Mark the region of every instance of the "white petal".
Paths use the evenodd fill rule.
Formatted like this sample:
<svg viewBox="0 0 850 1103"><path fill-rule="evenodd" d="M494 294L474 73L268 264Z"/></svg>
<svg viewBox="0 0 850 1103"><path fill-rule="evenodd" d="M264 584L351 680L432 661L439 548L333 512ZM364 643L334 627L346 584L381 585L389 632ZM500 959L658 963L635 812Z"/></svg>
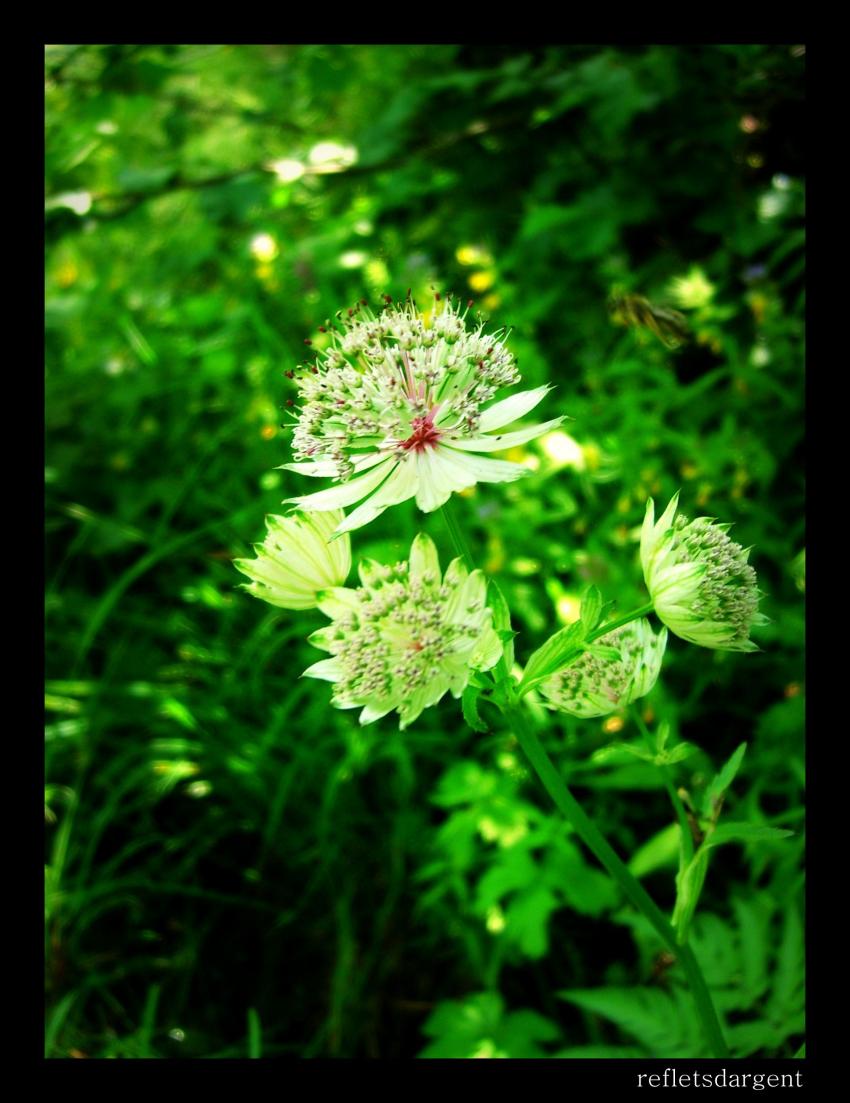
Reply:
<svg viewBox="0 0 850 1103"><path fill-rule="evenodd" d="M480 481L487 482L505 482L514 481L529 475L529 470L520 464L480 457L473 454L459 452L441 443L438 448L444 471L453 481L457 490L468 488Z"/></svg>
<svg viewBox="0 0 850 1103"><path fill-rule="evenodd" d="M501 451L525 443L542 435L560 424L565 419L561 416L552 420L509 433L488 435L474 438L447 438L446 443L456 449L472 452L490 452Z"/></svg>
<svg viewBox="0 0 850 1103"><path fill-rule="evenodd" d="M386 457L384 462L375 467L370 473L358 476L347 482L310 495L288 499L285 501L298 505L301 509L309 511L326 511L351 505L362 499L381 484L398 462L394 457Z"/></svg>
<svg viewBox="0 0 850 1103"><path fill-rule="evenodd" d="M480 420L480 429L482 433L498 429L519 419L536 407L539 403L552 388L548 384L535 389L519 392L496 403L482 412Z"/></svg>
<svg viewBox="0 0 850 1103"><path fill-rule="evenodd" d="M322 613L329 618L334 619L358 608L359 602L357 591L346 587L334 587L321 592L317 595L318 599L317 606Z"/></svg>
<svg viewBox="0 0 850 1103"><path fill-rule="evenodd" d="M320 477L331 478L336 477L338 469L334 460L321 459L302 462L287 463L279 466L277 470L287 470L311 477ZM386 458L386 454L379 451L375 452L350 454L348 458L353 464L358 474L375 466Z"/></svg>
<svg viewBox="0 0 850 1103"><path fill-rule="evenodd" d="M452 482L446 478L440 461L438 449L428 448L416 454L416 462L418 470L418 488L416 498L416 505L424 512L433 512L446 502L451 495L453 487Z"/></svg>
<svg viewBox="0 0 850 1103"><path fill-rule="evenodd" d="M337 658L319 660L303 672L302 677L310 677L333 682L337 681L342 676L342 670Z"/></svg>
<svg viewBox="0 0 850 1103"><path fill-rule="evenodd" d="M412 579L420 579L426 572L435 576L439 582L440 576L439 558L436 547L432 539L426 533L419 533L415 538L412 544L409 559L409 574Z"/></svg>
<svg viewBox="0 0 850 1103"><path fill-rule="evenodd" d="M417 489L417 477L416 466L410 459L397 461L394 469L380 488L350 514L346 518L337 529L337 533L343 533L361 527L375 519L390 506L400 503L414 496ZM369 475L362 478L368 479Z"/></svg>

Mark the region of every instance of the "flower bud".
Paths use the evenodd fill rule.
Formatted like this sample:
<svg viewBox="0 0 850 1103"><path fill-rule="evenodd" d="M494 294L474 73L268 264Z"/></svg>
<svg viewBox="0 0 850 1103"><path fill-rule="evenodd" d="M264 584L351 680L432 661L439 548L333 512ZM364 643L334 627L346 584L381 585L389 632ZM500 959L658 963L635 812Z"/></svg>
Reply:
<svg viewBox="0 0 850 1103"><path fill-rule="evenodd" d="M267 534L264 543L254 545L256 559L234 559L234 566L253 581L242 587L257 597L281 608L298 610L318 607L318 592L343 584L351 568L350 538L346 535L330 540L334 531L345 517L340 509L327 512L297 513L286 516L272 515L266 516Z"/></svg>
<svg viewBox="0 0 850 1103"><path fill-rule="evenodd" d="M702 517L691 520L676 514L678 494L673 497L657 524L654 519L654 502L649 499L641 536L641 559L645 581L659 619L677 635L689 642L712 649L752 652L759 649L749 638L751 627L766 623L768 619L758 613L759 592L755 571L748 561L749 550L731 540L727 534L730 526Z"/></svg>
<svg viewBox="0 0 850 1103"><path fill-rule="evenodd" d="M654 686L659 674L667 640L667 630L663 629L655 636L646 618L628 623L597 640L598 653L592 649L585 652L575 661L543 682L539 690L556 709L583 718L605 716L647 694ZM613 648L619 657L604 653Z"/></svg>

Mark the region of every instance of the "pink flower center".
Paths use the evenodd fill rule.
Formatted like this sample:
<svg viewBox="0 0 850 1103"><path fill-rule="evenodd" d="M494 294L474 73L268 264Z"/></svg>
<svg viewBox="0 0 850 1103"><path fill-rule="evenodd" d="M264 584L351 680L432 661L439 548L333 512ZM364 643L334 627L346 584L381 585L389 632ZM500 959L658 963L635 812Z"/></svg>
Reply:
<svg viewBox="0 0 850 1103"><path fill-rule="evenodd" d="M425 416L414 418L412 424L413 431L410 437L401 443L401 447L409 451L423 451L428 447L435 447L441 435L434 425L433 418L431 414Z"/></svg>

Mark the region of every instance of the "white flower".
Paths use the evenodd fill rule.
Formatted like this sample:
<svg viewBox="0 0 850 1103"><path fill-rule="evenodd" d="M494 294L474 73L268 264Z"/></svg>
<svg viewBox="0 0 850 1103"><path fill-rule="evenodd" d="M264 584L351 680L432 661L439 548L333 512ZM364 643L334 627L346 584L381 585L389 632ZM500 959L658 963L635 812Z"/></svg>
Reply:
<svg viewBox="0 0 850 1103"><path fill-rule="evenodd" d="M234 559L234 566L253 581L249 584L242 587L257 597L279 607L297 610L317 607L319 591L343 584L351 568L350 538L330 539L336 526L345 518L341 510L326 513L306 514L295 513L288 516L266 516L267 534L263 544L255 544L256 559Z"/></svg>
<svg viewBox="0 0 850 1103"><path fill-rule="evenodd" d="M361 588L333 588L320 597L319 608L332 620L328 626L312 634L309 641L332 655L306 669L304 675L334 682L333 703L338 708L361 707L360 724L367 724L397 709L402 729L408 726L427 708L437 703L447 691L460 698L474 670L485 670L495 665L502 653L502 645L492 626L492 614L486 603L486 578L479 569L470 573L459 558L452 561L442 578L436 549L429 537L421 533L413 540L409 560L389 568L369 559L359 565Z"/></svg>
<svg viewBox="0 0 850 1103"><path fill-rule="evenodd" d="M428 513L440 507L453 493L481 482L509 482L529 474L525 466L479 455L523 444L559 425L563 418L507 432L501 431L534 409L551 388L544 386L491 403L499 390L517 383L520 378L513 355L504 346L504 334L485 335L482 327L467 331L466 316L446 301L426 323L411 302L386 308L378 317L359 307L346 321L318 362L296 377L301 403L293 436L294 463L282 466L304 475L333 478L341 485L290 500L305 510L327 510L362 503L338 526L339 533L365 525L390 506L414 498L419 508Z"/></svg>
<svg viewBox="0 0 850 1103"><path fill-rule="evenodd" d="M648 500L641 538L641 559L645 581L658 616L675 634L692 643L714 649L751 652L759 649L749 639L750 628L768 622L757 610L760 594L754 569L748 562L749 550L732 541L727 534L730 524L715 524L711 518L700 517L690 521L682 515L676 516L678 497L676 493L659 521L654 523L654 500Z"/></svg>
<svg viewBox="0 0 850 1103"><path fill-rule="evenodd" d="M557 709L584 718L604 716L647 694L654 686L659 674L667 640L667 629L662 629L656 637L646 619L639 619L609 633L597 640L597 645L616 649L620 658L609 658L586 652L576 661L541 684L539 690Z"/></svg>

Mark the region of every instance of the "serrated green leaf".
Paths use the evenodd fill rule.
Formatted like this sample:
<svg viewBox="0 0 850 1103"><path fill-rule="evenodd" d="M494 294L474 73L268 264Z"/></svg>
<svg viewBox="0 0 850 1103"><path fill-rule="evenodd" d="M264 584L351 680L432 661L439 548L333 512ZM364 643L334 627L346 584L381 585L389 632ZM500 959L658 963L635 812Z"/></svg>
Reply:
<svg viewBox="0 0 850 1103"><path fill-rule="evenodd" d="M707 848L726 844L732 842L751 842L774 841L792 836L794 832L789 830L748 823L724 823L713 830L705 840L703 845Z"/></svg>
<svg viewBox="0 0 850 1103"><path fill-rule="evenodd" d="M588 990L569 990L556 993L559 997L616 1024L620 1029L638 1040L650 1054L668 1057L686 1056L691 1057L707 1055L707 1046L702 1029L697 1021L690 996L677 990L669 994L657 988L627 988L610 987Z"/></svg>
<svg viewBox="0 0 850 1103"><path fill-rule="evenodd" d="M466 723L473 731L484 733L489 730L480 717L477 704L481 691L479 687L470 684L464 689L461 700L463 716Z"/></svg>

